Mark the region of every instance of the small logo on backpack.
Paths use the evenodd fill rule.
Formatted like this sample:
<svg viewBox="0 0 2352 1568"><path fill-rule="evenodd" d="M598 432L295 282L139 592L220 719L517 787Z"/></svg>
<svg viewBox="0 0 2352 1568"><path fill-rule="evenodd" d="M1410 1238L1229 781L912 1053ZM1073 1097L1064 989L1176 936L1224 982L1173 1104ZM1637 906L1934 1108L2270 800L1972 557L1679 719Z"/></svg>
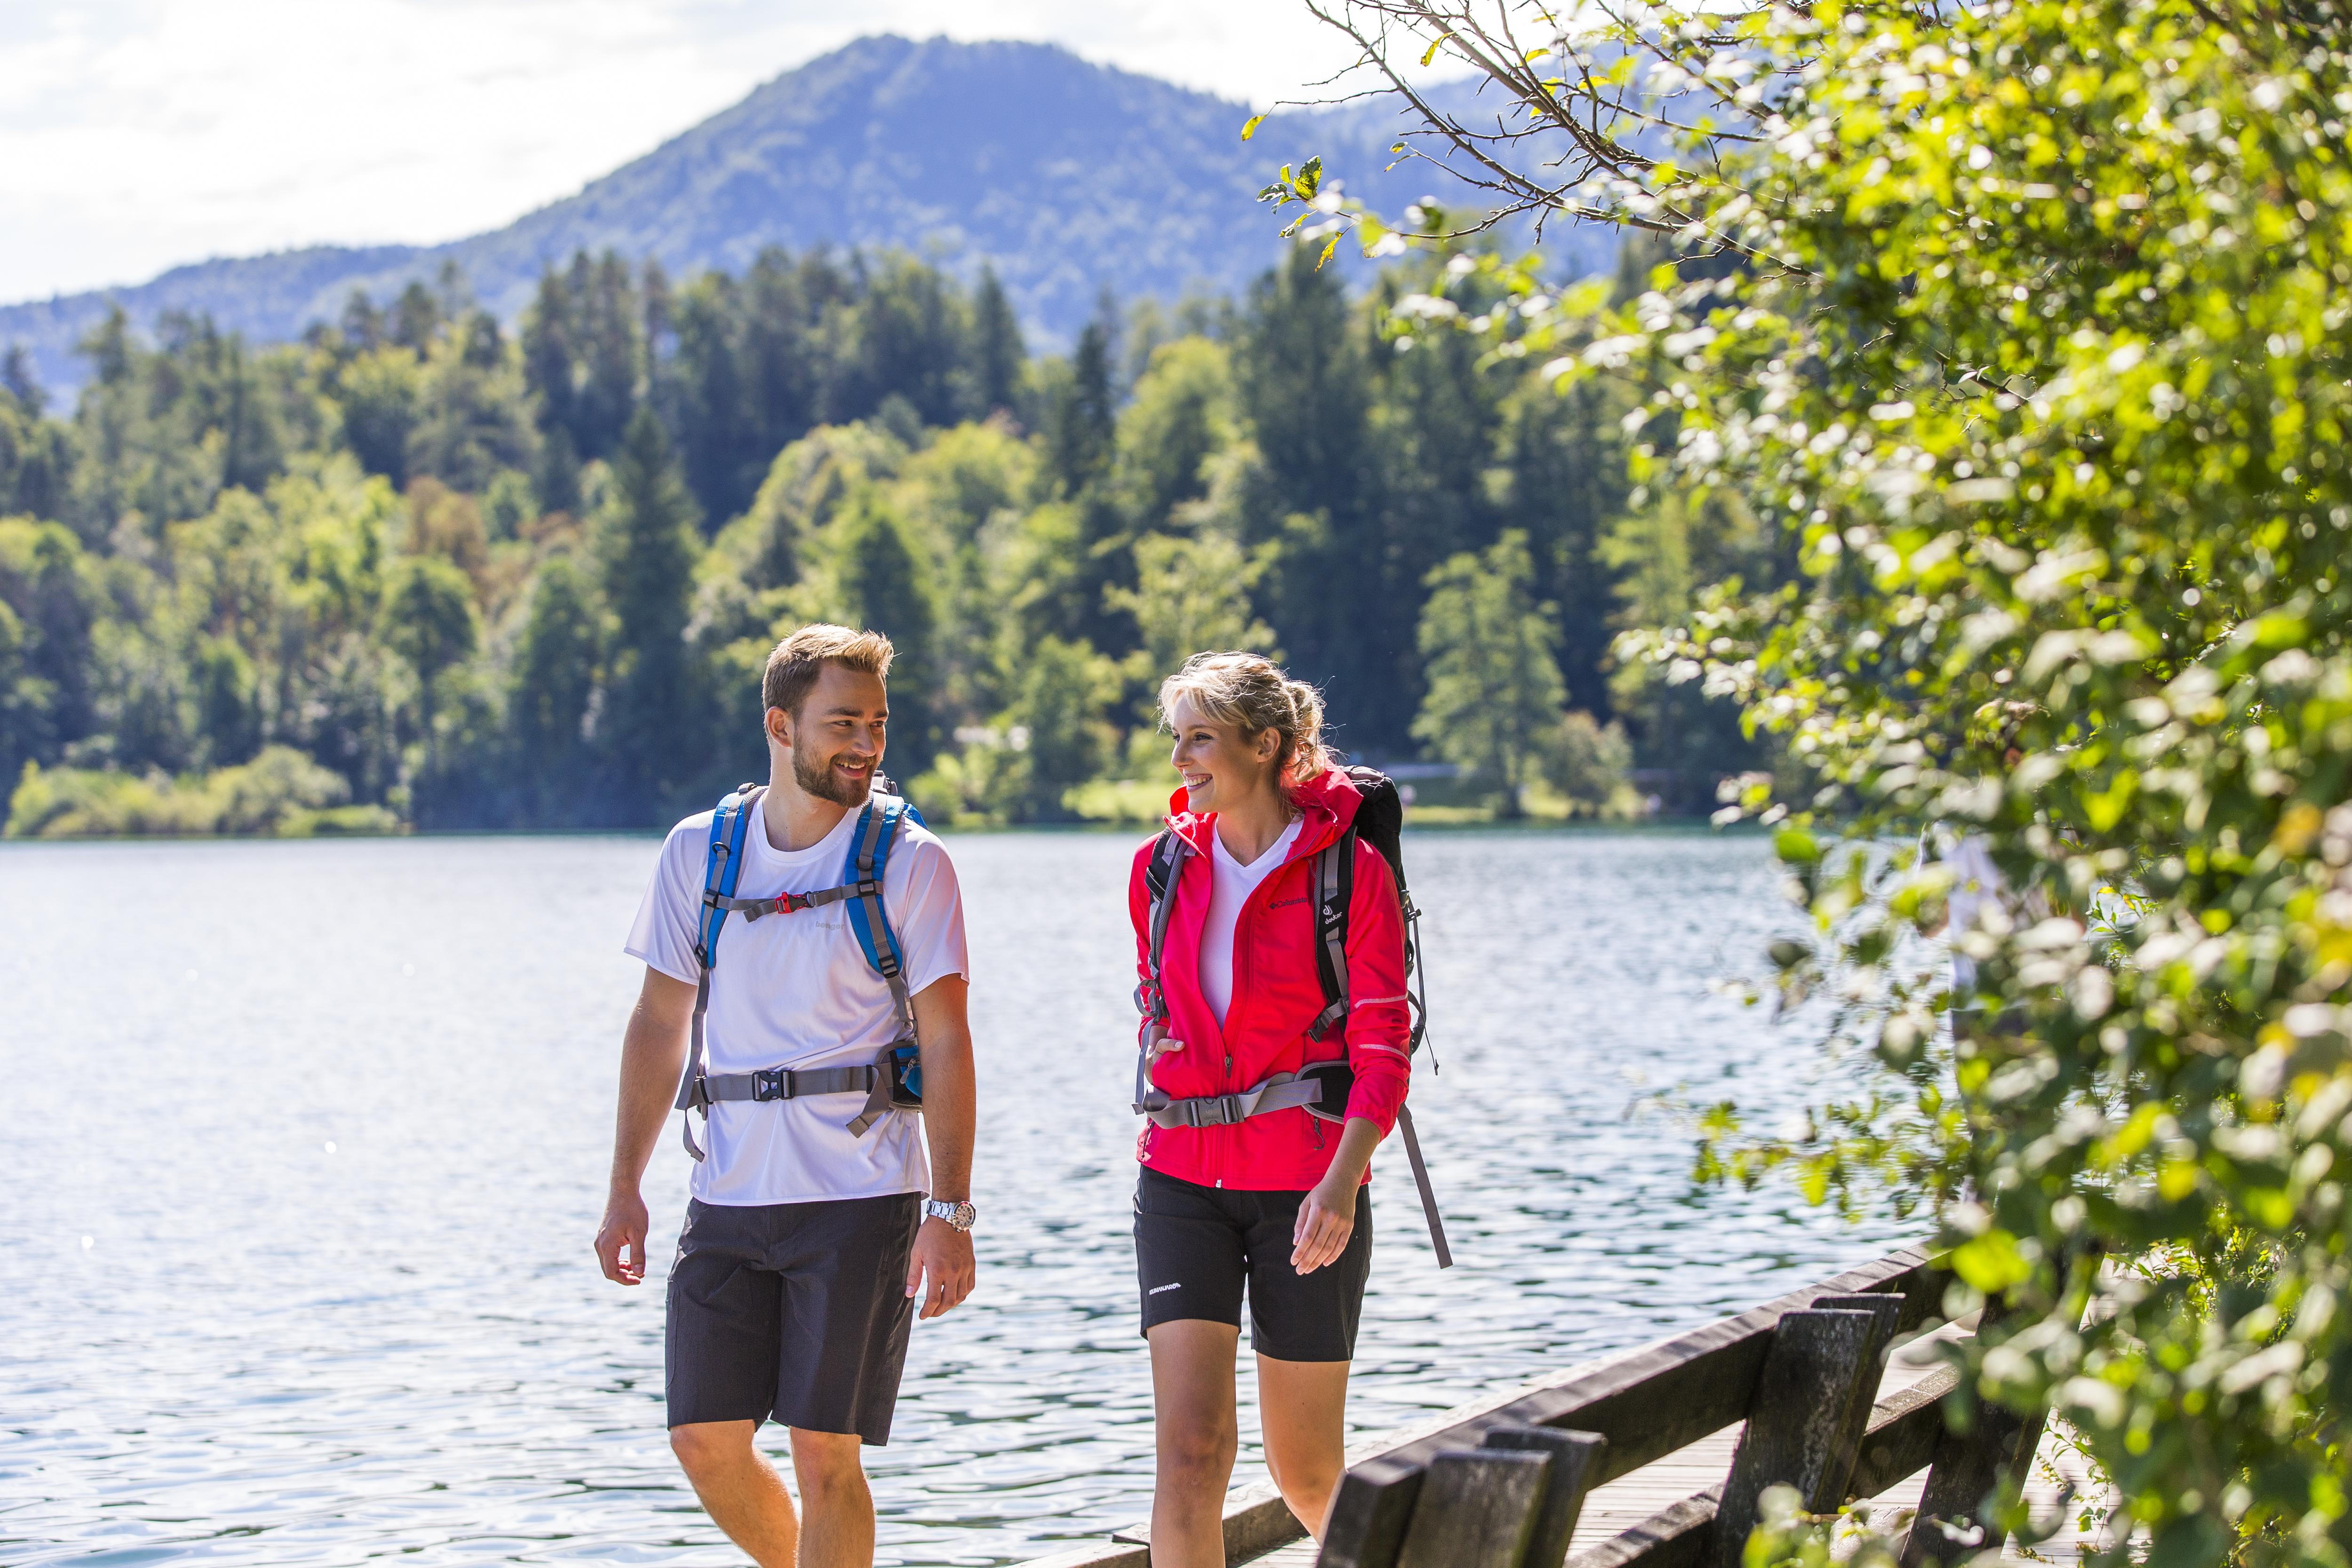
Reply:
<svg viewBox="0 0 2352 1568"><path fill-rule="evenodd" d="M1156 1295L1181 1288L1181 1283L1172 1283L1151 1289L1146 1295Z"/></svg>

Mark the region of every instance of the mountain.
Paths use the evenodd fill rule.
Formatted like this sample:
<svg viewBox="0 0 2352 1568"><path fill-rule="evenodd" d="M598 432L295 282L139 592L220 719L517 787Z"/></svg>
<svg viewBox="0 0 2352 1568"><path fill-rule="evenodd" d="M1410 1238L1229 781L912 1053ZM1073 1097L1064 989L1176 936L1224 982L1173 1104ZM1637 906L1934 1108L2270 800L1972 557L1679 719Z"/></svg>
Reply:
<svg viewBox="0 0 2352 1568"><path fill-rule="evenodd" d="M1280 164L1317 153L1377 206L1399 208L1433 182L1423 170L1381 174L1402 122L1378 106L1270 115L1249 143L1238 138L1247 110L1215 96L1089 62L1053 45L868 37L786 73L641 158L503 228L435 247L322 247L178 267L145 284L0 307L0 344L24 342L46 384L68 391L87 377L74 345L118 301L142 330L169 310L201 312L256 342L290 340L313 321L335 319L353 288L383 299L455 261L480 301L510 321L525 309L541 271L583 249L657 259L675 280L711 268L738 271L766 247L905 248L968 276L992 264L1026 325L1047 346L1074 337L1106 285L1123 297L1236 291L1279 254L1278 220L1254 197ZM1607 265L1613 243L1584 236L1585 271Z"/></svg>

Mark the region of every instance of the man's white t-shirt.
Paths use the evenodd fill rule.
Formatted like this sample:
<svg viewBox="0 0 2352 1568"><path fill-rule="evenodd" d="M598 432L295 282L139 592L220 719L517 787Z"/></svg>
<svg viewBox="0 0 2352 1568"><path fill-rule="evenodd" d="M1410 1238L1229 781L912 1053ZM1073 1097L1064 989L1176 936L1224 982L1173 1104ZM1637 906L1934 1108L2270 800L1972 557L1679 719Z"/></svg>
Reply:
<svg viewBox="0 0 2352 1568"><path fill-rule="evenodd" d="M1220 835L1212 832L1213 895L1201 940L1199 974L1202 994L1221 1026L1224 1024L1234 988L1234 951L1238 918L1249 896L1265 879L1284 864L1301 830L1302 820L1295 819L1265 851L1247 865L1239 862L1227 849Z"/></svg>
<svg viewBox="0 0 2352 1568"><path fill-rule="evenodd" d="M749 921L730 913L717 943L706 1022L706 1069L714 1074L866 1064L898 1036L890 991L866 958L843 902ZM865 1104L862 1091L765 1102L727 1101L712 1104L708 1127L695 1130L709 1156L693 1167L692 1195L716 1205L756 1205L845 1199L929 1190L919 1113L892 1110L877 1120L861 1139L848 1130ZM882 879L886 913L899 941L910 997L946 975L969 975L960 892L952 865L940 840L911 821L902 825ZM700 973L694 951L713 814L706 811L677 824L668 836L624 951L664 973L692 985ZM788 853L772 847L760 812L746 826L744 860L734 894L744 899L839 887L860 811L853 810L815 847Z"/></svg>

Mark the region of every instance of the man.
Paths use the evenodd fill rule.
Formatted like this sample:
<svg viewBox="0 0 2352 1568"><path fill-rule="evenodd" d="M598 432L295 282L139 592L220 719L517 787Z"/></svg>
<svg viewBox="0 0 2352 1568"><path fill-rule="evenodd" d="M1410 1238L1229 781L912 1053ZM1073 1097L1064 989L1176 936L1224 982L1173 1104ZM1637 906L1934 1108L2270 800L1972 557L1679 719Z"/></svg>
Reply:
<svg viewBox="0 0 2352 1568"><path fill-rule="evenodd" d="M974 1079L966 1016L968 969L958 882L940 840L906 821L883 862L881 903L900 951L920 1058L920 1110L893 1109L880 1090L842 1087L902 1035L897 999L861 944L848 899L727 918L709 956L707 1122L667 1298L667 1397L672 1447L711 1518L766 1568L866 1568L874 1559L875 1520L859 1445L887 1441L918 1290L927 1320L961 1303L974 1281L968 1184L974 1131ZM839 889L886 745L890 642L877 633L811 625L777 646L762 679L770 779L744 821L736 900ZM606 1278L628 1286L644 1279L648 1218L639 1184L680 1082L703 966L698 956L714 813L701 813L671 830L625 949L647 967L625 1037L610 1196L594 1247ZM786 1426L803 1519L753 1439L769 1416Z"/></svg>

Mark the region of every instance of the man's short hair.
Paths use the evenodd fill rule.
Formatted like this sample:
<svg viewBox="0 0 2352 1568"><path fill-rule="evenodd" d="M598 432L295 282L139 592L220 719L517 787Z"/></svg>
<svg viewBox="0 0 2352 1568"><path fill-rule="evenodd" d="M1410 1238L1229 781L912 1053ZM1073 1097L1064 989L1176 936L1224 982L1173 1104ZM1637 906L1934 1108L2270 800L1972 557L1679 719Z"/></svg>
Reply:
<svg viewBox="0 0 2352 1568"><path fill-rule="evenodd" d="M767 660L762 683L763 709L782 708L796 720L824 664L831 662L853 671L886 678L896 650L887 637L878 632L856 630L833 624L815 624L801 627L779 643Z"/></svg>

